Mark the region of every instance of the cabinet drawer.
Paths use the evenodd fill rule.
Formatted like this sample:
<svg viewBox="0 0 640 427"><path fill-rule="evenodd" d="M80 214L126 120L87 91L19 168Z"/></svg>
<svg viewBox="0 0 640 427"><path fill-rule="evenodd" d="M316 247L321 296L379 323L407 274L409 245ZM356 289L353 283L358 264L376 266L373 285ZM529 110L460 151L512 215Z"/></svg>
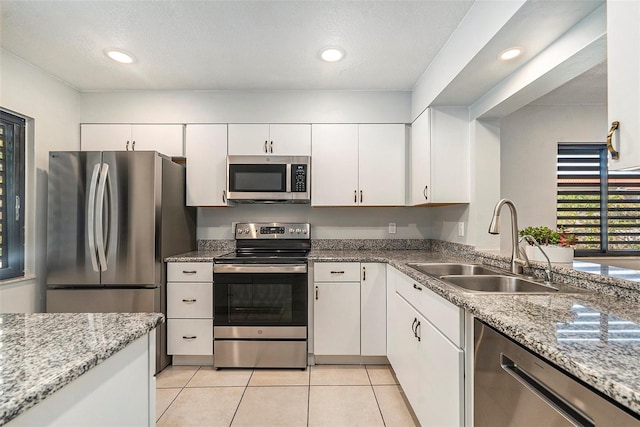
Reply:
<svg viewBox="0 0 640 427"><path fill-rule="evenodd" d="M213 282L213 264L208 262L176 262L176 263L167 263L167 282Z"/></svg>
<svg viewBox="0 0 640 427"><path fill-rule="evenodd" d="M339 263L330 262L326 263L314 263L314 281L319 282L336 282L355 281L360 282L360 262L341 262Z"/></svg>
<svg viewBox="0 0 640 427"><path fill-rule="evenodd" d="M167 350L169 355L213 355L213 323L212 319L169 319L167 322Z"/></svg>
<svg viewBox="0 0 640 427"><path fill-rule="evenodd" d="M396 292L399 294L418 310L424 317L457 346L461 348L464 348L463 331L463 321L464 313L463 309L451 303L442 297L430 290L425 286L410 278L402 273L399 273L397 278L396 287Z"/></svg>
<svg viewBox="0 0 640 427"><path fill-rule="evenodd" d="M197 283L179 282L167 283L167 318L213 318L213 284L210 282Z"/></svg>

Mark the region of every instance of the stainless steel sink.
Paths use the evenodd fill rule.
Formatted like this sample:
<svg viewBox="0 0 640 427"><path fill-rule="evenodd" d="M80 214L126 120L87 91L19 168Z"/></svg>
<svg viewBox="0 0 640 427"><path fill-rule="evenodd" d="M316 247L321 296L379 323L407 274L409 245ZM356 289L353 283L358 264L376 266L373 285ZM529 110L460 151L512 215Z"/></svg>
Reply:
<svg viewBox="0 0 640 427"><path fill-rule="evenodd" d="M409 266L423 273L437 277L453 275L494 275L499 274L498 272L477 264L449 263L408 263Z"/></svg>
<svg viewBox="0 0 640 427"><path fill-rule="evenodd" d="M497 275L479 275L477 276L442 276L441 279L451 284L470 292L503 293L557 293L559 289L549 286L543 285L533 281L513 276Z"/></svg>

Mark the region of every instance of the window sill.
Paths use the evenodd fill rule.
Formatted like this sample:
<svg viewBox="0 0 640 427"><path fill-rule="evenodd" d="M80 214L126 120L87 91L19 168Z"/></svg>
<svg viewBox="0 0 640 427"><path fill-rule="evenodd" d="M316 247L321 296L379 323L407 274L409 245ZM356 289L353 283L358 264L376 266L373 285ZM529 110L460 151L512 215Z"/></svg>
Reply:
<svg viewBox="0 0 640 427"><path fill-rule="evenodd" d="M26 282L35 280L38 276L31 274L26 274L25 276L12 278L4 280L0 280L0 287L7 285L19 284L22 282Z"/></svg>

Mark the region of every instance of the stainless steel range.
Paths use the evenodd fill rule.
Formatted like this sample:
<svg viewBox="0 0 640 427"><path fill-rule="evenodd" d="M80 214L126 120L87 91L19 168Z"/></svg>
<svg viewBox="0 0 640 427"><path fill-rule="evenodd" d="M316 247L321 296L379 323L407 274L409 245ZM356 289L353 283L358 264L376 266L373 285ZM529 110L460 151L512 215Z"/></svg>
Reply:
<svg viewBox="0 0 640 427"><path fill-rule="evenodd" d="M307 255L310 249L310 224L268 223L238 223L235 230L236 252L214 259L215 304L214 327L214 366L218 368L234 367L289 368L307 368L308 286L308 274Z"/></svg>

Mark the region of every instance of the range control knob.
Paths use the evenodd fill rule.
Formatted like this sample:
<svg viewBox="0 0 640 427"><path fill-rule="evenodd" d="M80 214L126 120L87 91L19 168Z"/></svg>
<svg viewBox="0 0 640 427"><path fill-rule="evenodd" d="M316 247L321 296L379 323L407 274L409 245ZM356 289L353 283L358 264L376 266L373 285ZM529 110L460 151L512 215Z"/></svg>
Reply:
<svg viewBox="0 0 640 427"><path fill-rule="evenodd" d="M298 228L295 230L296 234L300 234L301 232L301 230L302 229Z"/></svg>
<svg viewBox="0 0 640 427"><path fill-rule="evenodd" d="M303 234L307 234L307 230L305 227L303 230Z"/></svg>
<svg viewBox="0 0 640 427"><path fill-rule="evenodd" d="M294 233L294 229L293 228L289 228L289 234L293 234Z"/></svg>

